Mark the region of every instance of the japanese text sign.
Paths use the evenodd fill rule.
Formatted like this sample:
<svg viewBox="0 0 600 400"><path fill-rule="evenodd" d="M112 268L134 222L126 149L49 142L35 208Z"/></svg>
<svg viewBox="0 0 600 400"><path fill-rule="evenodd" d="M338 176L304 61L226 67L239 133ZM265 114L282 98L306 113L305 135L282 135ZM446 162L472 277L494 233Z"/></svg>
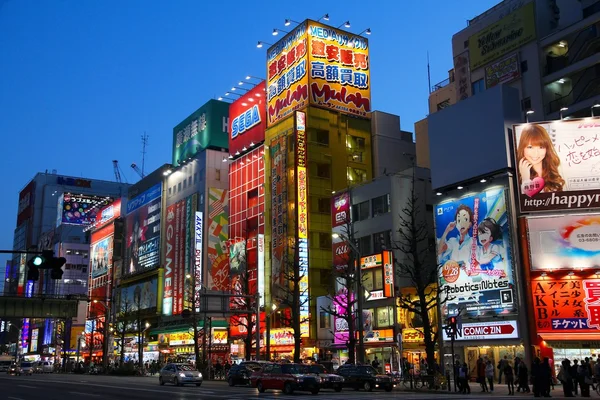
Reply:
<svg viewBox="0 0 600 400"><path fill-rule="evenodd" d="M587 209L600 207L600 119L582 120L557 121L535 124L523 124L514 126L515 140L515 166L518 173L520 211L525 212Z"/></svg>
<svg viewBox="0 0 600 400"><path fill-rule="evenodd" d="M374 273L378 274L382 277L383 289L371 290L370 292L369 300L374 300L392 297L394 296L394 282L393 253L390 251L385 251L381 253L361 258L361 270L367 270L376 269Z"/></svg>
<svg viewBox="0 0 600 400"><path fill-rule="evenodd" d="M310 104L369 119L371 110L370 91L370 67L368 42L366 38L312 21L308 20L300 24L291 32L267 51L267 79L268 127L291 115L293 111L301 109Z"/></svg>
<svg viewBox="0 0 600 400"><path fill-rule="evenodd" d="M272 258L271 259L271 274L272 282L276 284L282 284L283 280L282 272L287 252L287 221L288 221L287 208L287 136L283 134L272 139L269 148L271 163L271 239Z"/></svg>
<svg viewBox="0 0 600 400"><path fill-rule="evenodd" d="M332 197L332 228L334 228L350 223L350 197L348 192L343 192Z"/></svg>
<svg viewBox="0 0 600 400"><path fill-rule="evenodd" d="M517 54L515 53L497 62L491 64L485 67L486 88L488 89L497 85L509 82L520 77L519 58Z"/></svg>
<svg viewBox="0 0 600 400"><path fill-rule="evenodd" d="M534 2L530 2L506 16L494 24L490 25L473 35L469 37L468 42L471 59L471 71L498 58L507 53L514 50L535 39L536 35Z"/></svg>
<svg viewBox="0 0 600 400"><path fill-rule="evenodd" d="M567 276L563 278L553 279L540 276L532 281L533 306L537 333L593 333L600 334L600 279L587 279L575 276Z"/></svg>
<svg viewBox="0 0 600 400"><path fill-rule="evenodd" d="M442 316L456 315L461 307L466 315L474 317L483 315L506 314L516 311L516 305L514 297L514 283L509 222L509 215L506 205L504 189L493 189L437 205L435 218L438 262L442 266L439 278L442 298L447 300L442 307Z"/></svg>
<svg viewBox="0 0 600 400"><path fill-rule="evenodd" d="M244 147L249 148L264 141L265 137L266 119L266 94L265 96L266 86L265 81L261 82L231 104L229 108L229 133L229 153L233 155L238 151L242 152Z"/></svg>

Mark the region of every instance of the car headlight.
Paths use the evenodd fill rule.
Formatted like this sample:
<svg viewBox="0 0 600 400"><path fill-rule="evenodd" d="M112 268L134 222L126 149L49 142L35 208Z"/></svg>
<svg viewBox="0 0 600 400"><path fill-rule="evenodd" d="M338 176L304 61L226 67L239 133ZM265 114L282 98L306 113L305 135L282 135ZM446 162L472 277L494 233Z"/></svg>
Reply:
<svg viewBox="0 0 600 400"><path fill-rule="evenodd" d="M202 378L202 374L200 371L198 374L200 378Z"/></svg>
<svg viewBox="0 0 600 400"><path fill-rule="evenodd" d="M316 379L315 379L317 383L321 383L322 382L322 378L320 377L316 377Z"/></svg>
<svg viewBox="0 0 600 400"><path fill-rule="evenodd" d="M296 382L300 383L303 382L304 378L296 378Z"/></svg>
<svg viewBox="0 0 600 400"><path fill-rule="evenodd" d="M185 378L185 374L183 373L179 373L179 376L183 378Z"/></svg>

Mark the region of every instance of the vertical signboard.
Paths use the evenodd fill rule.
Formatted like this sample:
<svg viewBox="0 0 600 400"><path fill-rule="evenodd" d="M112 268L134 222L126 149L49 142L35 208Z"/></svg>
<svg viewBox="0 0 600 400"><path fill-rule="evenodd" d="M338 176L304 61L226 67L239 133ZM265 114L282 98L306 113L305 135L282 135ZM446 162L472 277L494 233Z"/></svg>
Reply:
<svg viewBox="0 0 600 400"><path fill-rule="evenodd" d="M258 234L257 242L258 260L258 265L257 267L258 271L257 282L258 291L261 295L260 300L260 307L264 306L265 302L265 241L264 234Z"/></svg>
<svg viewBox="0 0 600 400"><path fill-rule="evenodd" d="M362 270L365 291L369 293L367 300L376 300L386 298L394 297L393 253L390 251L384 251L384 252L361 258L361 272Z"/></svg>
<svg viewBox="0 0 600 400"><path fill-rule="evenodd" d="M175 239L175 204L168 207L166 213L166 221L165 225L166 233L166 239L165 264L163 288L163 304L162 309L163 315L169 316L172 315L173 307L174 285L174 275L175 261L174 257Z"/></svg>
<svg viewBox="0 0 600 400"><path fill-rule="evenodd" d="M196 311L199 311L200 305L200 298L203 270L202 272L203 249L203 212L197 211L195 214L195 242L195 262L194 269L195 283L194 294L195 292L194 305Z"/></svg>
<svg viewBox="0 0 600 400"><path fill-rule="evenodd" d="M335 194L332 199L332 228L336 228L344 225L350 223L350 196L349 192L342 192L344 193Z"/></svg>
<svg viewBox="0 0 600 400"><path fill-rule="evenodd" d="M158 183L139 195L128 201L127 205L126 228L126 264L124 267L123 275L128 275L138 273L158 267L160 263L160 233L161 199L162 184Z"/></svg>
<svg viewBox="0 0 600 400"><path fill-rule="evenodd" d="M27 258L26 254L22 254L20 255L19 264L18 287L17 294L22 296L25 290L26 272L26 264Z"/></svg>
<svg viewBox="0 0 600 400"><path fill-rule="evenodd" d="M468 50L454 57L454 64L455 82L457 101L464 100L472 95L471 78L470 70L469 65L469 52Z"/></svg>
<svg viewBox="0 0 600 400"><path fill-rule="evenodd" d="M213 188L209 188L208 201L207 250L208 265L207 278L208 284L206 285L209 290L226 291L229 289L229 255L227 247L227 242L229 238L229 215L228 211L229 205L229 193L227 189Z"/></svg>
<svg viewBox="0 0 600 400"><path fill-rule="evenodd" d="M506 204L504 189L493 189L437 205L435 218L438 262L442 266L439 276L442 298L448 299L442 307L442 316L456 315L460 308L464 310L463 315L474 317L479 316L507 315L516 312L516 305L509 224L509 216Z"/></svg>
<svg viewBox="0 0 600 400"><path fill-rule="evenodd" d="M550 122L521 124L514 127L515 143L515 164L518 170L517 181L519 185L519 199L521 212L550 211L567 211L596 208L600 208L600 164L599 159L600 119L585 119L583 120L562 120Z"/></svg>
<svg viewBox="0 0 600 400"><path fill-rule="evenodd" d="M287 193L287 136L283 134L272 139L270 143L269 148L271 159L271 219L271 244L272 248L271 269L271 278L273 283L278 284L282 284L282 267L287 255Z"/></svg>
<svg viewBox="0 0 600 400"><path fill-rule="evenodd" d="M296 111L296 167L297 185L296 192L297 202L296 206L297 212L297 227L298 259L299 271L301 278L299 283L300 293L300 308L301 332L303 337L309 337L309 282L308 225L308 199L307 154L306 125L306 113L301 111Z"/></svg>
<svg viewBox="0 0 600 400"><path fill-rule="evenodd" d="M246 275L245 279L248 279L247 270L247 259L246 240L243 238L236 238L230 242L229 262L230 270L231 288L233 294L248 294L244 292L244 274ZM231 308L239 308L245 304L245 300L241 298L236 297L231 299Z"/></svg>

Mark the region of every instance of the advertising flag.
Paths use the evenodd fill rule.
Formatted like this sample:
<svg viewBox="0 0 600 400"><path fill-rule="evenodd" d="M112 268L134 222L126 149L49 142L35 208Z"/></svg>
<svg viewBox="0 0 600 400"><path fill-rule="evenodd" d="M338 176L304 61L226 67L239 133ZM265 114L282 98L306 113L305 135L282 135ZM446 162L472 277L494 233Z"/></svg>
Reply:
<svg viewBox="0 0 600 400"><path fill-rule="evenodd" d="M439 278L442 296L446 301L442 307L442 316L458 315L459 309L463 309L463 314L471 317L485 315L510 314L516 311L516 302L514 290L514 281L508 213L506 205L504 189L493 189L437 205L435 218L438 262L442 266Z"/></svg>

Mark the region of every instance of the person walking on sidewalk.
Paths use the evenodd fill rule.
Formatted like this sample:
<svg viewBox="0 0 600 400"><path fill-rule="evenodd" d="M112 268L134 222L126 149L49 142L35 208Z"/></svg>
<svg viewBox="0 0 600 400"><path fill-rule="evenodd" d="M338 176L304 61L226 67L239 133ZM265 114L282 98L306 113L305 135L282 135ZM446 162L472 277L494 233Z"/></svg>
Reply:
<svg viewBox="0 0 600 400"><path fill-rule="evenodd" d="M485 369L485 376L488 382L489 386L489 391L492 392L494 391L494 367L491 361L488 358L487 363Z"/></svg>
<svg viewBox="0 0 600 400"><path fill-rule="evenodd" d="M462 392L462 390L460 376L461 365L459 360L455 360L454 371L454 375L453 375L455 387L455 391Z"/></svg>
<svg viewBox="0 0 600 400"><path fill-rule="evenodd" d="M581 361L578 371L579 382L581 390L581 397L590 397L590 386L592 382L591 373L591 368L589 364L589 358L586 357L585 359Z"/></svg>
<svg viewBox="0 0 600 400"><path fill-rule="evenodd" d="M552 383L552 374L549 359L548 357L544 357L544 359L540 367L540 377L541 375L540 383L541 387L540 388L541 395L544 397L550 397L550 391Z"/></svg>
<svg viewBox="0 0 600 400"><path fill-rule="evenodd" d="M531 370L531 376L533 388L534 397L541 397L541 362L539 357L536 357L533 362Z"/></svg>
<svg viewBox="0 0 600 400"><path fill-rule="evenodd" d="M505 380L508 387L509 395L514 395L514 374L512 366L507 362L505 365L504 370Z"/></svg>
<svg viewBox="0 0 600 400"><path fill-rule="evenodd" d="M502 376L504 372L505 367L508 363L508 360L506 354L503 359L500 360L497 367L499 371L499 377L498 384L501 384L502 382Z"/></svg>
<svg viewBox="0 0 600 400"><path fill-rule="evenodd" d="M461 391L461 393L466 394L470 394L471 392L469 384L469 369L467 364L465 363L464 362L459 371L459 376Z"/></svg>
<svg viewBox="0 0 600 400"><path fill-rule="evenodd" d="M576 395L578 394L578 385L579 381L578 376L578 367L579 367L577 359L573 359L573 363L570 367L570 376L572 380L573 393Z"/></svg>
<svg viewBox="0 0 600 400"><path fill-rule="evenodd" d="M529 393L530 391L529 385L528 382L529 376L528 369L524 361L520 361L520 363L518 367L518 371L517 376L518 386L517 391L521 391L521 389L523 393Z"/></svg>
<svg viewBox="0 0 600 400"><path fill-rule="evenodd" d="M570 373L570 360L564 359L561 363L561 365L557 379L561 381L563 388L563 392L565 397L574 397L572 390L572 379Z"/></svg>
<svg viewBox="0 0 600 400"><path fill-rule="evenodd" d="M489 392L486 381L485 371L486 367L486 365L484 361L481 357L478 358L476 367L477 369L477 381L480 385L482 390L482 392Z"/></svg>

